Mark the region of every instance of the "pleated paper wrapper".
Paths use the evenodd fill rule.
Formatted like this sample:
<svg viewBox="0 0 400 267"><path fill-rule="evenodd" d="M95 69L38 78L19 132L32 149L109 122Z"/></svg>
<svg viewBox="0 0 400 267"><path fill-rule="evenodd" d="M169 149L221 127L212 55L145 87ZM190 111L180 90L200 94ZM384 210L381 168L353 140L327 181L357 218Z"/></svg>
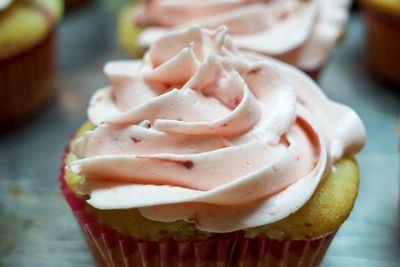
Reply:
<svg viewBox="0 0 400 267"><path fill-rule="evenodd" d="M59 181L61 190L77 221L98 266L105 267L176 267L206 267L210 266L221 267L225 266L244 267L269 266L278 267L299 267L318 266L321 261L335 234L335 232L317 240L276 240L265 237L245 238L243 231L224 234L217 234L205 240L190 240L186 241L168 240L153 241L138 239L120 232L99 222L86 210L84 201L71 190L65 182L64 173L65 166L62 166Z"/></svg>

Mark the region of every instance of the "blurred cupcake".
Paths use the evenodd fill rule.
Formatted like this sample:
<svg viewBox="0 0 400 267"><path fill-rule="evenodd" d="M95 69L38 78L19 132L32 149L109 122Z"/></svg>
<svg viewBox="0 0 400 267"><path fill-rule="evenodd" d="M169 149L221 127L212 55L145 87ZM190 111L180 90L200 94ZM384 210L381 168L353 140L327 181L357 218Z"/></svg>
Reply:
<svg viewBox="0 0 400 267"><path fill-rule="evenodd" d="M211 29L224 25L228 26L234 42L242 49L256 52L282 60L301 69L314 78L317 78L338 40L342 36L348 15L350 0L312 0L308 1L298 0L283 1L279 0L263 1L256 0L248 1L241 0L227 1L220 0L214 1L169 1L161 0L151 1L141 1L138 5L131 4L121 12L119 27L119 33L122 46L132 55L136 56L149 47L158 37L163 35L173 28L179 28L194 24Z"/></svg>
<svg viewBox="0 0 400 267"><path fill-rule="evenodd" d="M96 91L88 107L89 121L77 133L66 153L60 179L61 189L80 225L99 266L318 266L333 237L352 209L358 190L358 168L352 156L362 148L366 132L358 116L349 108L329 100L314 82L295 68L272 59L260 60L236 49L226 35L226 27L213 31L192 27L168 34L155 41L142 61L120 61L108 63L105 68L112 86Z"/></svg>
<svg viewBox="0 0 400 267"><path fill-rule="evenodd" d="M51 95L54 79L54 56L55 34L56 27L61 17L63 4L61 0L41 0L29 1L17 0L13 1L9 0L0 0L0 125L3 129L7 126L14 125L30 117L44 105Z"/></svg>
<svg viewBox="0 0 400 267"><path fill-rule="evenodd" d="M118 36L119 42L123 49L131 56L135 58L140 58L143 54L145 52L145 48L139 47L137 40L141 30L139 27L135 26L133 19L133 12L135 5L135 1L129 1L122 9L119 16L118 21Z"/></svg>
<svg viewBox="0 0 400 267"><path fill-rule="evenodd" d="M367 64L372 72L379 78L389 83L396 85L400 85L400 1L396 0L360 0L365 18L367 26L366 57Z"/></svg>

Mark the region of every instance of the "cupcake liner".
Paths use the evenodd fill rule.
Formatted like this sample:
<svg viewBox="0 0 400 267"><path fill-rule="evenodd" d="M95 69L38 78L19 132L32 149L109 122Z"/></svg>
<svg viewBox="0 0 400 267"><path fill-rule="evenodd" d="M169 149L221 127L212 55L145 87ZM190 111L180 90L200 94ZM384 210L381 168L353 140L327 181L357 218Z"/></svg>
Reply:
<svg viewBox="0 0 400 267"><path fill-rule="evenodd" d="M400 67L400 16L396 17L394 15L374 10L374 7L363 6L367 28L366 60L369 68L377 77L385 81L393 84L400 85L400 77L399 73Z"/></svg>
<svg viewBox="0 0 400 267"><path fill-rule="evenodd" d="M30 49L18 54L6 58L0 59L0 128L4 128L11 125L17 124L33 115L37 111L46 103L52 94L52 87L54 83L55 63L54 55L55 37L55 31L51 31L45 39Z"/></svg>
<svg viewBox="0 0 400 267"><path fill-rule="evenodd" d="M318 266L336 233L332 233L316 240L284 240L280 241L265 237L245 238L243 230L226 234L217 234L205 240L191 240L187 241L167 240L153 241L138 239L115 230L99 222L89 214L85 207L84 200L80 199L68 186L64 178L65 171L62 165L59 179L60 187L63 194L78 222L84 236L98 266L105 267L128 267L132 266L155 267L171 267L175 266L184 267L201 267L212 266L219 267L226 266L243 267L266 266L282 266L299 267ZM67 148L65 154L69 153Z"/></svg>

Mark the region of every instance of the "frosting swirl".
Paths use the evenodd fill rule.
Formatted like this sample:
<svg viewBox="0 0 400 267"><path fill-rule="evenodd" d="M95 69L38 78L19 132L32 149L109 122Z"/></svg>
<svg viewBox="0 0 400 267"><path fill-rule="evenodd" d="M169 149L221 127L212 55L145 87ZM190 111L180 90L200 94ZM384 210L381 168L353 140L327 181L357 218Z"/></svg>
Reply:
<svg viewBox="0 0 400 267"><path fill-rule="evenodd" d="M214 31L205 30L195 26L187 29L179 30L161 38L154 43L142 61L123 61L108 63L104 69L111 82L111 86L97 91L92 98L88 110L89 119L98 126L75 143L74 150L79 159L68 165L70 170L87 178L84 191L90 194L89 204L100 209L115 209L138 208L143 216L149 219L166 222L182 219L196 224L199 229L212 232L227 232L271 223L286 217L300 208L311 196L325 173L331 171L330 165L344 155L357 153L363 145L365 136L364 127L358 116L349 108L328 100L319 89L315 83L294 68L271 59L260 61L253 59L252 55L239 52L225 35L226 26Z"/></svg>
<svg viewBox="0 0 400 267"><path fill-rule="evenodd" d="M200 1L178 0L147 0L138 5L133 14L133 20L136 26L145 28L139 38L139 45L145 48L149 47L156 39L167 33L173 28L183 28L189 25L197 24L208 29L214 29L221 25L227 25L233 40L239 48L260 53L271 56L306 70L314 70L321 66L329 55L343 31L348 15L349 0L241 0L206 0Z"/></svg>

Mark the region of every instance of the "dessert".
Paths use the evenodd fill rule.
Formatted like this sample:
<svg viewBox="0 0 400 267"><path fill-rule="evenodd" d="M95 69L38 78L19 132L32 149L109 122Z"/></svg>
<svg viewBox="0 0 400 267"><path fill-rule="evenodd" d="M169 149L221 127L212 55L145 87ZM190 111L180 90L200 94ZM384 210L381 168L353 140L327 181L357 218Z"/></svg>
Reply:
<svg viewBox="0 0 400 267"><path fill-rule="evenodd" d="M214 30L217 26L226 25L233 40L239 48L269 56L282 60L299 68L308 73L311 77L316 78L323 67L344 31L345 24L348 17L349 0L315 0L307 1L297 0L245 1L241 0L229 1L220 0L216 1L172 1L159 0L155 1L143 1L137 5L131 4L124 8L121 14L119 25L120 41L125 50L132 55L137 56L144 51L159 37L176 28L186 27L194 24Z"/></svg>
<svg viewBox="0 0 400 267"><path fill-rule="evenodd" d="M13 0L0 0L0 128L4 129L9 126L17 124L29 118L43 106L51 96L54 78L54 51L56 27L62 15L62 1L39 0L31 1Z"/></svg>
<svg viewBox="0 0 400 267"><path fill-rule="evenodd" d="M125 52L129 55L134 58L141 58L145 52L145 48L139 47L137 40L139 35L141 31L139 28L134 26L133 19L133 9L135 6L135 1L128 1L123 7L120 12L117 23L118 25L118 39L119 43Z"/></svg>
<svg viewBox="0 0 400 267"><path fill-rule="evenodd" d="M60 180L61 190L77 218L99 265L134 266L141 264L164 264L172 266L213 266L217 264L224 266L257 266L257 264L313 266L318 265L335 233L351 211L358 191L358 167L353 157L364 145L365 129L357 114L349 108L329 100L312 80L290 65L238 50L226 34L226 26L213 31L194 26L175 31L157 40L141 60L111 62L104 67L112 86L98 90L91 99L88 110L89 121L78 131L66 152Z"/></svg>

